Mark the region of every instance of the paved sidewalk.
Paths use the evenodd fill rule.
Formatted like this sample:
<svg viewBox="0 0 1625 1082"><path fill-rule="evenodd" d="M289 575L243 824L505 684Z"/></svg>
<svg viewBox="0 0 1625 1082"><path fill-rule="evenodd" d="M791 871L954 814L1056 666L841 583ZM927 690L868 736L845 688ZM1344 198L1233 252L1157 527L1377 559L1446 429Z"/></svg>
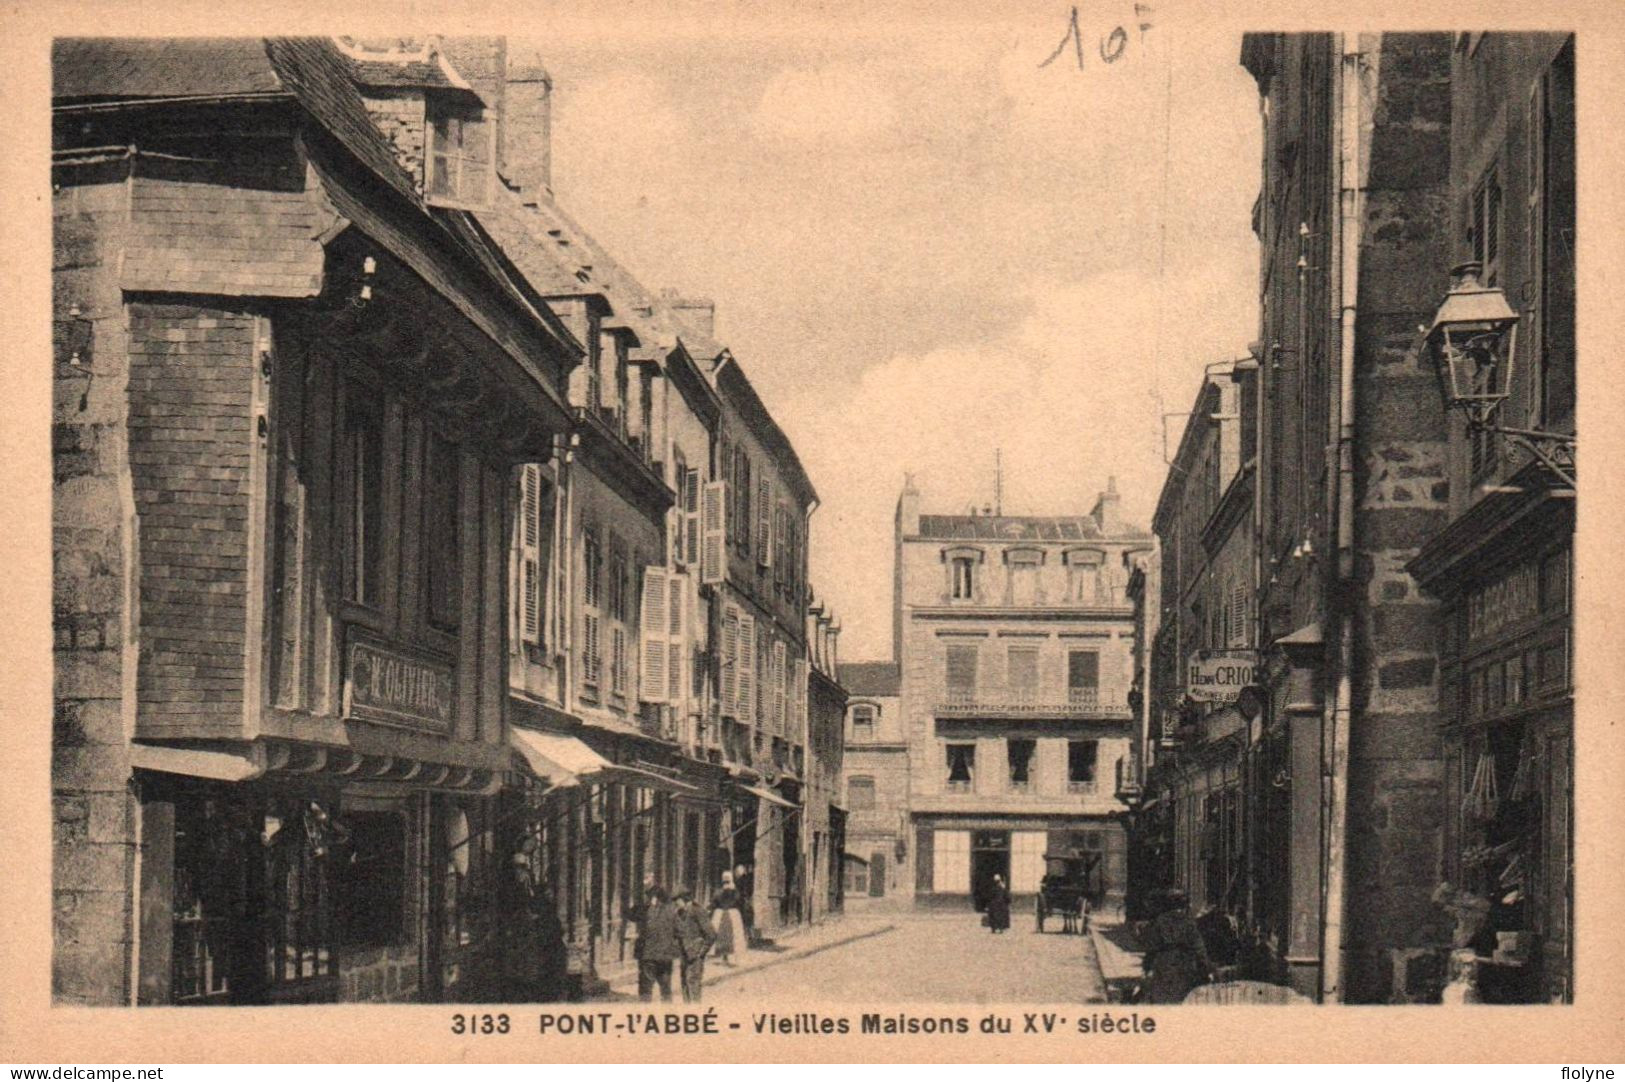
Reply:
<svg viewBox="0 0 1625 1082"><path fill-rule="evenodd" d="M708 988L763 969L803 958L893 931L895 924L879 917L858 917L842 916L811 925L797 926L776 931L772 946L750 949L735 956L735 966L720 965L714 956L707 962L704 986ZM638 990L636 968L610 979L607 992L591 998L597 1000L636 999ZM679 978L674 965L674 991Z"/></svg>
<svg viewBox="0 0 1625 1082"><path fill-rule="evenodd" d="M1124 920L1120 912L1106 910L1096 913L1091 922L1091 935L1095 945L1098 961L1110 1001L1123 1003L1127 994L1143 977L1143 953L1135 941L1131 925Z"/></svg>

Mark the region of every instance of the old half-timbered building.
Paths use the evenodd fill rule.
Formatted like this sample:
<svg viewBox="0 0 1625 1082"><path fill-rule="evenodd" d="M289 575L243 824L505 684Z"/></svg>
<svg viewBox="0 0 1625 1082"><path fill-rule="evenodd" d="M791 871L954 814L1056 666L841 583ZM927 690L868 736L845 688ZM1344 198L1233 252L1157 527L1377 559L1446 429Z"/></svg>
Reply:
<svg viewBox="0 0 1625 1082"><path fill-rule="evenodd" d="M491 187L486 101L448 77L420 97L428 141L416 160L399 156L357 91L357 63L329 39L120 41L59 41L54 90L55 483L54 992L59 1002L97 1004L443 999L467 995L496 916L493 897L506 846L494 796L509 770L507 580L515 468L545 460L573 422L562 391L583 344L495 253L469 211Z"/></svg>

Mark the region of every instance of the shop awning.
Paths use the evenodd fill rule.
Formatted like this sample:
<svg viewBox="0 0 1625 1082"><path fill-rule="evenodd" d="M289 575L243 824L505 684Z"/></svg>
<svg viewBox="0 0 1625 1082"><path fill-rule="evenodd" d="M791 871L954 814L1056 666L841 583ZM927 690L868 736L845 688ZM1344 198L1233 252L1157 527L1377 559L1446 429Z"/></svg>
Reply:
<svg viewBox="0 0 1625 1082"><path fill-rule="evenodd" d="M776 792L766 787L746 784L740 784L739 788L771 803L787 808L795 808L799 806L786 799Z"/></svg>
<svg viewBox="0 0 1625 1082"><path fill-rule="evenodd" d="M698 787L653 771L608 760L576 737L513 727L509 730L511 743L533 773L560 788L585 783L614 782L686 795L702 792Z"/></svg>
<svg viewBox="0 0 1625 1082"><path fill-rule="evenodd" d="M509 731L511 744L532 772L557 787L573 786L585 780L590 781L613 765L576 737L512 727Z"/></svg>
<svg viewBox="0 0 1625 1082"><path fill-rule="evenodd" d="M691 795L703 792L699 787L654 771L623 764L611 764L604 774L608 780L660 790L680 795Z"/></svg>
<svg viewBox="0 0 1625 1082"><path fill-rule="evenodd" d="M131 763L133 767L146 770L223 781L244 781L260 776L265 770L264 763L246 754L142 744L136 743L131 745Z"/></svg>

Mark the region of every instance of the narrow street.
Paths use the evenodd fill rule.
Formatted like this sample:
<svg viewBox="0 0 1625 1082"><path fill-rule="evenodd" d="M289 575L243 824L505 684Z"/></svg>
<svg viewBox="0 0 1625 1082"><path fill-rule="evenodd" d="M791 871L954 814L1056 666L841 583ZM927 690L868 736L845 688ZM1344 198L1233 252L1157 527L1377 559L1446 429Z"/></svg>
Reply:
<svg viewBox="0 0 1625 1082"><path fill-rule="evenodd" d="M707 1001L730 1003L792 999L858 1002L1105 1002L1105 985L1090 937L1034 932L1031 919L1017 919L1009 931L996 937L981 926L975 913L933 914L897 913L846 921L856 936L872 929L873 934L809 952L787 951L783 960L761 961L759 952L751 952L745 970L733 972L712 963L707 975Z"/></svg>

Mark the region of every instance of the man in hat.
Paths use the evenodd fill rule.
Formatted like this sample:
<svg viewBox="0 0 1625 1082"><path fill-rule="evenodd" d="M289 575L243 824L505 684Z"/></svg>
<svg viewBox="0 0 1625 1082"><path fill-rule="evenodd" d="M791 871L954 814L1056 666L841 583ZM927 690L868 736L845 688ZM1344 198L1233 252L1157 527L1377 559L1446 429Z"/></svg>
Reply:
<svg viewBox="0 0 1625 1082"><path fill-rule="evenodd" d="M654 985L659 984L662 1002L672 1001L672 980L673 962L681 956L677 927L677 911L668 901L663 887L655 886L649 889L638 922L638 937L634 952L638 961L639 999L645 1002L651 1001Z"/></svg>
<svg viewBox="0 0 1625 1082"><path fill-rule="evenodd" d="M684 1001L689 1003L700 1002L704 978L705 961L716 939L716 934L704 914L694 903L690 892L682 889L673 898L677 914L677 935L681 952L681 982Z"/></svg>

